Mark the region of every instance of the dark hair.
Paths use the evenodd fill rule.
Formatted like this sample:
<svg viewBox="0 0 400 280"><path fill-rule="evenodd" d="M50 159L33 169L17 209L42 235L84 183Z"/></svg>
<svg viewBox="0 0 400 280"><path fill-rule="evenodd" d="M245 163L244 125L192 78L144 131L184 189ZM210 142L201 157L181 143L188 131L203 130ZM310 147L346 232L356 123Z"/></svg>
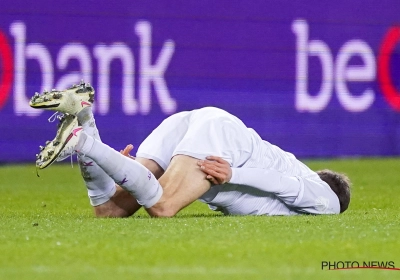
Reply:
<svg viewBox="0 0 400 280"><path fill-rule="evenodd" d="M350 202L350 189L351 183L349 179L345 174L337 173L331 170L325 169L326 170L317 171L317 173L321 179L327 183L338 197L339 198L340 208L340 213L344 212L348 207Z"/></svg>

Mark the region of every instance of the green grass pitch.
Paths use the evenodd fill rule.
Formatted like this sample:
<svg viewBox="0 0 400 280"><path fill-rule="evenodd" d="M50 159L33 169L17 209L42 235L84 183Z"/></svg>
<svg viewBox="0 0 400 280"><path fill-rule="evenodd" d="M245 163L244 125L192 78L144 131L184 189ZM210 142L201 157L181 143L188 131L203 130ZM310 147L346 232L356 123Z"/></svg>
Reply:
<svg viewBox="0 0 400 280"><path fill-rule="evenodd" d="M76 163L73 169L70 165L56 164L40 173L40 178L36 177L34 165L0 166L0 279L209 279L400 279L400 271L371 269L339 270L322 270L322 261L336 262L341 261L393 261L396 268L400 266L400 213L399 198L400 178L399 173L400 159L350 159L346 160L311 161L306 162L314 169L328 168L347 173L353 182L351 207L345 214L332 216L257 217L224 217L210 211L207 206L197 202L183 210L176 218L152 219L143 211L130 218L122 219L99 219L94 217Z"/></svg>

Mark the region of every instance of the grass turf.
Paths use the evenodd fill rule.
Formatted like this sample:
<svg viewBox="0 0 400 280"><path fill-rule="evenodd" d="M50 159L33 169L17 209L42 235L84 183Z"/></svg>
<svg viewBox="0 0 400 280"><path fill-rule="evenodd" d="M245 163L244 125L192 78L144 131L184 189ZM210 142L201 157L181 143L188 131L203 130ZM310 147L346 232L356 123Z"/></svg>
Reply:
<svg viewBox="0 0 400 280"><path fill-rule="evenodd" d="M329 168L347 173L354 183L350 208L345 214L330 216L254 217L225 217L208 210L207 206L197 202L180 212L177 217L166 219L152 219L142 210L133 217L125 219L95 219L76 165L73 169L67 165L54 165L40 173L41 177L36 178L34 166L0 166L0 279L253 279L378 279L400 279L400 271L371 269L341 270L322 270L322 261L358 261L361 266L363 261L393 261L396 268L400 267L399 208L397 189L400 185L397 169L400 164L400 159L351 159L346 160L312 161L307 162L312 169Z"/></svg>

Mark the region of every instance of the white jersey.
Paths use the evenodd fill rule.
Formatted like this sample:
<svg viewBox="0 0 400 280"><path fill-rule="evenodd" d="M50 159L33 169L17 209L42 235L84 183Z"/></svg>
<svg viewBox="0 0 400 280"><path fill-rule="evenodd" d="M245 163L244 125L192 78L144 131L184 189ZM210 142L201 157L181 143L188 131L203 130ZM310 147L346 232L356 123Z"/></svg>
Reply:
<svg viewBox="0 0 400 280"><path fill-rule="evenodd" d="M174 155L181 154L200 159L204 159L211 155L220 157L228 161L232 168L233 172L231 183L212 187L199 199L209 205L211 209L221 211L226 214L247 215L291 215L301 213L313 213L318 214L339 213L339 203L337 197L326 183L321 180L317 174L295 158L293 154L288 153L264 140L252 129L248 128L236 117L220 109L209 107L187 112L182 112L171 116L162 122L144 141L138 149L137 156L155 160L165 171Z"/></svg>

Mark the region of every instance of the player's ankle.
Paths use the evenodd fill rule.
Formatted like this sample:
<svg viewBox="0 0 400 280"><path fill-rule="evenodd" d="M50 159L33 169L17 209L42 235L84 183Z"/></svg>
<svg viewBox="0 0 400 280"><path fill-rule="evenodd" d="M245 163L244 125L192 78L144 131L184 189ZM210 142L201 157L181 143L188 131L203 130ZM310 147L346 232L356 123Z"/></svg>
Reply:
<svg viewBox="0 0 400 280"><path fill-rule="evenodd" d="M83 125L92 120L93 118L92 108L89 106L84 108L79 112L78 112L76 116L80 125Z"/></svg>

